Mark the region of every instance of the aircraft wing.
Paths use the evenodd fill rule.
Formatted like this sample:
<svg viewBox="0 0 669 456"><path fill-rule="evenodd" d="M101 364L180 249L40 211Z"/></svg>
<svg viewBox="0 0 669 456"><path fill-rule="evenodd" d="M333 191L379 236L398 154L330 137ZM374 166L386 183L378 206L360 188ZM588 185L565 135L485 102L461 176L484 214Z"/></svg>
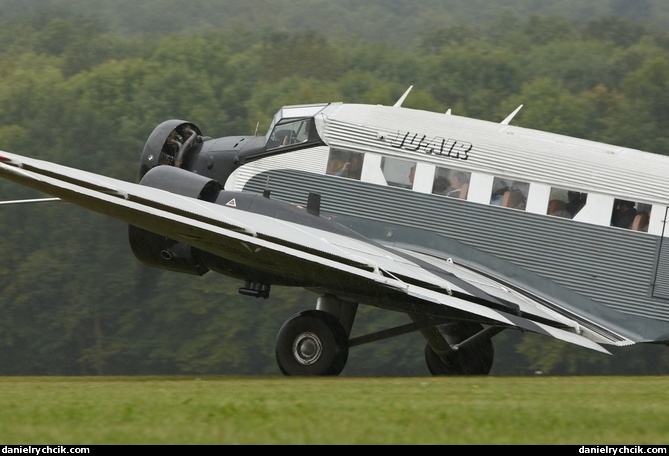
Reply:
<svg viewBox="0 0 669 456"><path fill-rule="evenodd" d="M401 310L404 305L412 312L438 316L450 315L466 320L539 333L602 352L609 353L598 344L628 345L634 342L619 336L612 337L582 326L578 321L552 309L542 299L506 286L495 279L457 265L450 261L406 251L393 250L371 241L271 217L172 193L148 186L131 183L60 165L0 151L0 176L64 200L144 229L193 246L206 252L275 274L281 274L307 288L323 290L339 295L348 295L364 303Z"/></svg>

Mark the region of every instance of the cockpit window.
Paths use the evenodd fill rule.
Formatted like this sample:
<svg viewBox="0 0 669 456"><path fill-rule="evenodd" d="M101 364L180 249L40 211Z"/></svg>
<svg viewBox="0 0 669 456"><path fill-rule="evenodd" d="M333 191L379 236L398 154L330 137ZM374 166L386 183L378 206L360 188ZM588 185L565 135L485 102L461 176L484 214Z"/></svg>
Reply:
<svg viewBox="0 0 669 456"><path fill-rule="evenodd" d="M269 140L273 133L277 130L277 126L281 125L285 125L292 122L298 122L308 118L312 118L330 104L328 103L322 103L320 104L287 106L283 106L273 117L272 121L265 136Z"/></svg>
<svg viewBox="0 0 669 456"><path fill-rule="evenodd" d="M277 124L274 128L269 137L266 148L269 149L283 147L290 145L302 143L308 141L309 127L311 123L311 119L301 119Z"/></svg>

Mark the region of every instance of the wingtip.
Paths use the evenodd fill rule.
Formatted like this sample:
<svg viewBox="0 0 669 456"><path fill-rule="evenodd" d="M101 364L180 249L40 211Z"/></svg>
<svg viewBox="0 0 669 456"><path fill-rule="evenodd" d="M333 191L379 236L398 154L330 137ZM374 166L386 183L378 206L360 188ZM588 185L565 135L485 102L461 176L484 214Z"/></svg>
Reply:
<svg viewBox="0 0 669 456"><path fill-rule="evenodd" d="M20 166L20 162L7 153L7 152L0 150L0 162L6 164L17 166Z"/></svg>

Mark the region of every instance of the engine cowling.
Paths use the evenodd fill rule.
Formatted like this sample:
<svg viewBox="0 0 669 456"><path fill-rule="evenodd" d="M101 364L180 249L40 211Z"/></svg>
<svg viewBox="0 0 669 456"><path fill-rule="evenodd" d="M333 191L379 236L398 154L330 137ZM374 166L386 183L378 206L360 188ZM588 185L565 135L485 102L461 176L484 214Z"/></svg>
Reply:
<svg viewBox="0 0 669 456"><path fill-rule="evenodd" d="M171 239L131 225L128 232L130 246L133 253L137 259L150 266L163 269L196 275L202 275L210 270L201 259L197 249ZM215 180L172 166L157 166L149 169L141 179L140 184L168 191L177 194L211 202L215 201L223 186Z"/></svg>
<svg viewBox="0 0 669 456"><path fill-rule="evenodd" d="M173 119L162 122L156 127L149 136L145 144L140 161L140 171L139 178L143 179L144 175L151 169L160 165L175 165L177 161L181 160L187 151L197 148L202 142L202 134L199 128L194 124L185 120Z"/></svg>

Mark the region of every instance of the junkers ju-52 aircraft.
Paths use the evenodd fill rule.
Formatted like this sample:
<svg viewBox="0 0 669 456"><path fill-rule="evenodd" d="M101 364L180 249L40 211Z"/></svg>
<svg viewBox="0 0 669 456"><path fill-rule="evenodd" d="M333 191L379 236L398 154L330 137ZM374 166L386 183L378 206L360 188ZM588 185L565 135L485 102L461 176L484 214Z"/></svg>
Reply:
<svg viewBox="0 0 669 456"><path fill-rule="evenodd" d="M394 106L331 103L285 106L277 112L265 136L207 137L193 122L171 119L157 126L147 140L140 161L138 185L6 152L0 152L0 176L128 223L130 248L139 260L153 267L200 276L211 271L240 279L240 294L268 298L272 285L302 287L316 293L315 306L285 321L276 339L276 360L283 374L296 376L339 375L346 365L350 347L416 331L425 336L425 361L433 375L488 375L494 361L493 336L507 329L538 333L606 353L606 346L669 342L669 231L666 226L669 203L669 157L510 125L515 112L499 123L401 107L409 89ZM350 337L359 305L369 305L408 315L407 324L358 337Z"/></svg>

